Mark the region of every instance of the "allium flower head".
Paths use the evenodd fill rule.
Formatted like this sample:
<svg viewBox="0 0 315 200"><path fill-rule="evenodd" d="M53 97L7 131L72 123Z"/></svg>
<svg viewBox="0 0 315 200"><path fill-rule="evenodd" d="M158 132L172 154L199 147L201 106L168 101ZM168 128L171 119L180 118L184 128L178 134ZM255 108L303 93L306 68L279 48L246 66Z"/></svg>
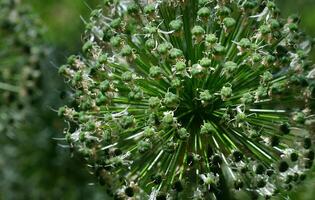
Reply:
<svg viewBox="0 0 315 200"><path fill-rule="evenodd" d="M40 57L43 51L40 43L41 33L42 31L38 19L31 13L29 8L20 4L20 2L16 0L1 0L0 3L0 111L0 130L4 129L8 123L10 127L14 126L16 121L21 120L28 107L39 93L38 86L40 75Z"/></svg>
<svg viewBox="0 0 315 200"><path fill-rule="evenodd" d="M86 32L84 36L83 56L70 56L67 64L61 67L60 71L74 91L74 101L71 107L64 106L58 111L72 124L66 135L67 140L80 152L85 156L90 166L101 183L108 186L116 199L206 199L233 199L232 192L248 191L253 196L263 196L267 198L291 187L305 178L307 169L312 166L314 155L308 130L304 124L313 117L310 103L314 98L314 76L310 76L311 65L307 58L311 44L298 28L299 17L291 17L286 20L279 18L279 11L273 1L259 0L233 0L131 1L107 0L101 8L92 12L90 20L86 24Z"/></svg>

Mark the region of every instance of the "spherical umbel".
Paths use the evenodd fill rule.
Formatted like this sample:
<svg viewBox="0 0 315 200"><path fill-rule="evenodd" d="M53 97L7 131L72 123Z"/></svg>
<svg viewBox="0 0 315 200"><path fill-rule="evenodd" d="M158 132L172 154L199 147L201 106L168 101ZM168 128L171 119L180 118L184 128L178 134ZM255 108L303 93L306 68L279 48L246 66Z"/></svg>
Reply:
<svg viewBox="0 0 315 200"><path fill-rule="evenodd" d="M106 174L114 177L109 186L118 198L161 199L181 198L206 199L229 199L232 192L245 191L268 198L293 185L287 181L287 177L300 176L304 175L313 162L314 154L308 130L305 125L314 116L310 105L310 83L315 80L308 77L310 63L302 53L311 44L297 28L297 21L280 19L278 10L272 1L258 0L242 1L204 0L200 1L186 0L152 1L146 4L141 1L118 1L106 3L101 9L93 11L90 20L86 25L85 40L83 47L83 56L72 56L68 63L60 68L60 72L73 87L75 104L73 107L62 107L60 113L70 122L76 125L67 131L68 141L85 156L89 165L100 165ZM130 187L131 183L136 185L137 190Z"/></svg>

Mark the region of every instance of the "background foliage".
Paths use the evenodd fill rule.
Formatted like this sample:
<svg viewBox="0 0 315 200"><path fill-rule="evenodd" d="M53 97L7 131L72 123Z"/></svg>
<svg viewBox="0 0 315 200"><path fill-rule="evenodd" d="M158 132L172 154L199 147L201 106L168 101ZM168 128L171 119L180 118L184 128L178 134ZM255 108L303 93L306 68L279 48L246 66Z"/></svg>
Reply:
<svg viewBox="0 0 315 200"><path fill-rule="evenodd" d="M0 186L0 199L105 199L103 188L87 185L91 183L95 182L77 156L70 158L70 151L59 146L60 141L51 139L60 137L63 129L63 121L59 119L56 114L52 109L56 109L61 105L62 99L66 94L60 78L56 75L58 70L55 68L65 62L66 57L74 52L78 52L81 45L81 35L83 28L83 23L80 17L85 18L89 15L89 7L95 7L98 0L47 0L43 1L33 0L25 0L24 2L29 3L33 6L35 11L41 18L47 29L44 38L49 46L53 46L53 50L46 62L43 80L44 88L43 98L36 107L36 116L33 118L35 126L27 126L23 127L23 131L16 141L11 141L7 154L0 154L0 162L5 163L7 173L1 183L7 183ZM278 0L278 4L282 9L283 16L286 16L292 13L296 13L302 18L301 27L310 35L315 36L315 0ZM315 194L314 190L315 186L315 171L313 170L313 177L298 188L291 195L292 199L303 200L312 200ZM315 61L315 51L313 50L312 56Z"/></svg>

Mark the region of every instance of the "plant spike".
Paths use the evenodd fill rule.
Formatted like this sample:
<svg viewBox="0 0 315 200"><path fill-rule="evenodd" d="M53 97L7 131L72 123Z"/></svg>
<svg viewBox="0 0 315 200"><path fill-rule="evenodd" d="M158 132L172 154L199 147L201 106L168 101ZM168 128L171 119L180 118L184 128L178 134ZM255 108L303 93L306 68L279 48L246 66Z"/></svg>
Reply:
<svg viewBox="0 0 315 200"><path fill-rule="evenodd" d="M83 55L71 56L67 64L61 67L59 71L74 90L72 106L60 107L59 114L72 124L66 132L67 141L84 155L89 165L101 183L107 185L115 199L202 199L231 199L243 190L253 196L262 196L267 198L288 190L302 179L313 164L314 154L307 124L314 118L312 104L314 97L314 78L311 64L307 57L311 44L303 33L297 27L299 22L293 18L283 19L279 17L279 10L272 0L214 0L132 1L106 0L101 8L93 11L84 35Z"/></svg>

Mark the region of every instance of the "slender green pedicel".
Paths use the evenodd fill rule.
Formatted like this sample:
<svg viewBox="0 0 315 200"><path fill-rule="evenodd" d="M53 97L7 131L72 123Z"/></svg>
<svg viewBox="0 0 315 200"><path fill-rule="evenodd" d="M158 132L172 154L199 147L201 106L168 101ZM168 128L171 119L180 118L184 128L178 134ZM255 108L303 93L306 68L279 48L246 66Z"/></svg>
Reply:
<svg viewBox="0 0 315 200"><path fill-rule="evenodd" d="M42 43L40 44L42 33L38 19L31 13L29 8L23 5L17 0L1 0L0 3L0 132L1 132L16 126L19 121L23 120L31 103L33 102L40 91L38 87L40 76L40 62L43 51Z"/></svg>
<svg viewBox="0 0 315 200"><path fill-rule="evenodd" d="M307 170L312 166L314 157L308 129L305 125L313 119L313 112L310 106L314 98L314 77L311 77L311 63L306 59L311 44L297 26L299 19L293 16L286 20L279 18L279 12L273 1L259 0L232 0L132 1L105 0L102 8L92 12L90 20L86 25L85 42L82 56L70 56L67 64L61 67L59 71L74 90L72 107L60 107L59 114L72 124L66 132L66 138L75 148L84 155L101 184L106 184L116 199L207 199L233 199L236 193L247 192L254 198L260 196L268 198L284 190L289 190L294 185L305 178Z"/></svg>

